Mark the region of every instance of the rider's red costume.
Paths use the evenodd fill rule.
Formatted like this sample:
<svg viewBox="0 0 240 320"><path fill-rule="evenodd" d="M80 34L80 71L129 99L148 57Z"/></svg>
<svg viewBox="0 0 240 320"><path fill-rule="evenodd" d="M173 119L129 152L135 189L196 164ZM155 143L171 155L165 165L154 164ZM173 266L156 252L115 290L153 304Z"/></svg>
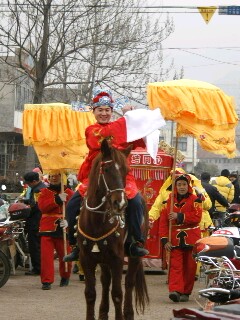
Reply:
<svg viewBox="0 0 240 320"><path fill-rule="evenodd" d="M118 149L124 149L131 144L133 145L133 149L140 147L145 148L145 144L142 139L130 143L126 143L127 139L126 122L124 117L122 117L113 122L105 124L99 124L97 123L88 127L85 132L86 138L86 142L89 149L88 155L84 161L79 171L78 180L82 182L79 188L79 192L83 197L87 189L88 178L91 168L93 161L100 151L101 143L104 138L109 137L111 141L112 146ZM134 198L138 192L138 189L136 185L135 179L130 169L126 179L126 184L125 189L128 200Z"/></svg>

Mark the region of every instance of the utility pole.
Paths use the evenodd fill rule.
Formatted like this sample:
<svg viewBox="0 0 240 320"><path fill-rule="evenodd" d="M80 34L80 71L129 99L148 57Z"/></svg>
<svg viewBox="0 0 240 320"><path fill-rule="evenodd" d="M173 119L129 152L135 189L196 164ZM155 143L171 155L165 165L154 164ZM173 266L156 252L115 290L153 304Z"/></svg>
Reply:
<svg viewBox="0 0 240 320"><path fill-rule="evenodd" d="M193 137L192 140L192 172L194 172L194 170L195 164L194 166L195 162L195 147L194 143L195 141Z"/></svg>

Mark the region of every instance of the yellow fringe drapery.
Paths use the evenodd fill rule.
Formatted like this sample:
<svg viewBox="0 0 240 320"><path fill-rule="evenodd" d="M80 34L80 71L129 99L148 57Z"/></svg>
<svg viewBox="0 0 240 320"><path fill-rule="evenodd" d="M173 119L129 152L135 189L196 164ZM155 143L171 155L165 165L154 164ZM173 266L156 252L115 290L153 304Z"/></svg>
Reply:
<svg viewBox="0 0 240 320"><path fill-rule="evenodd" d="M49 104L26 104L24 109L23 118L23 129L24 145L41 145L46 144L56 146L56 145L73 144L82 144L82 139L85 139L85 128L96 121L92 113L93 112L87 112L73 111L70 105L61 103L53 103Z"/></svg>
<svg viewBox="0 0 240 320"><path fill-rule="evenodd" d="M44 170L54 169L58 170L65 169L79 169L80 166L88 150L88 149L85 143L85 131L86 127L94 123L95 119L92 112L87 112L73 111L70 105L61 103L53 103L49 104L26 104L23 113L23 134L24 144L33 146L38 156L40 162Z"/></svg>
<svg viewBox="0 0 240 320"><path fill-rule="evenodd" d="M235 109L233 98L227 95L217 87L205 82L185 79L152 83L148 83L147 94L149 107L152 109L159 108L165 120L171 120L177 122L177 135L192 135L197 139L203 149L218 154L223 154L230 158L235 156L236 145L235 142L235 128L238 122L238 118Z"/></svg>

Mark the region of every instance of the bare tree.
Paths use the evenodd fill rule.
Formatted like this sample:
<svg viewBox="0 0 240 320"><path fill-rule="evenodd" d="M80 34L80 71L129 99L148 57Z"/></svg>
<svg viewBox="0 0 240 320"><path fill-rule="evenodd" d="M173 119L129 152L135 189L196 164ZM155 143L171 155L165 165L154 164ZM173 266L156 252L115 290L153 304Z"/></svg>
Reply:
<svg viewBox="0 0 240 320"><path fill-rule="evenodd" d="M0 45L5 48L6 54L0 59L11 66L20 68L33 80L34 88L33 103L41 103L43 98L45 88L60 86L65 89L64 100L67 100L67 88L78 89L82 100L89 101L93 87L97 82L108 86L121 95L127 95L133 99L137 99L144 103L146 83L150 81L161 81L168 77L172 65L164 67L161 46L163 41L174 30L172 21L168 18L163 22L150 17L132 0L107 1L103 0L20 0L6 0L0 24Z"/></svg>

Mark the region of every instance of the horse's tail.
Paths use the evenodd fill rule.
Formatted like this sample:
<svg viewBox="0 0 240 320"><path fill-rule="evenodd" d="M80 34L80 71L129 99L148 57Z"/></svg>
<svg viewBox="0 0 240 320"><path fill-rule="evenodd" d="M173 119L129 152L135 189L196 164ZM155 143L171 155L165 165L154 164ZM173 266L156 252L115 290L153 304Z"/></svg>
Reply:
<svg viewBox="0 0 240 320"><path fill-rule="evenodd" d="M141 258L137 258L138 263L135 281L135 300L136 312L140 311L140 313L144 314L145 306L150 303L149 302L149 298L147 286L144 271L142 260ZM145 237L147 237L148 231L148 224L149 226L148 219L148 211L147 207L146 202L143 196L142 197L142 203L143 207L144 217L143 233Z"/></svg>
<svg viewBox="0 0 240 320"><path fill-rule="evenodd" d="M145 277L144 272L142 260L140 259L136 275L135 284L135 303L137 314L139 311L143 314L145 310L145 307L148 303L149 305L149 298L147 286Z"/></svg>

